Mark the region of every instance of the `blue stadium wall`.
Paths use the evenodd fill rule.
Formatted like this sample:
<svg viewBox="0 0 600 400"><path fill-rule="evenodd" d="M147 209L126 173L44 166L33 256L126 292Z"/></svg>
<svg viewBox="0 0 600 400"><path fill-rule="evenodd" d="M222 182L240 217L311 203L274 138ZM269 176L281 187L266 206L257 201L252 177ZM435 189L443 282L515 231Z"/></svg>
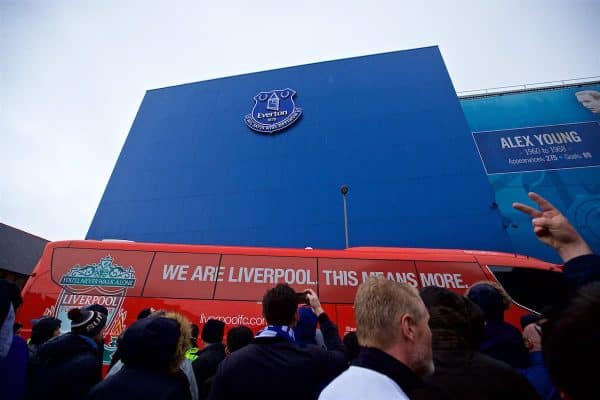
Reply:
<svg viewBox="0 0 600 400"><path fill-rule="evenodd" d="M224 78L147 91L88 232L87 239L117 238L138 241L259 246L344 248L343 202L340 187L348 184L349 245L459 248L513 251L512 247L485 173L460 104L437 46L333 61ZM247 128L243 117L252 111L255 95L262 91L288 88L296 90L295 103L304 110L301 119L279 134L259 134Z"/></svg>
<svg viewBox="0 0 600 400"><path fill-rule="evenodd" d="M515 252L535 256L539 258L556 262L560 261L551 249L539 243L531 231L530 218L512 209L512 202L517 201L532 204L527 197L528 192L533 191L543 195L565 214L596 252L600 250L600 108L594 113L578 101L578 94L587 93L587 99L592 101L591 92L596 98L596 107L600 107L600 84L587 84L527 91L461 99L462 108L475 138L485 135L490 139L507 138L530 136L531 145L522 148L508 149L498 146L482 150L482 161L488 164L488 179L495 196L506 232ZM556 156L557 160L540 162L516 167L498 165L508 158L532 160L525 153L525 148L545 150L544 157ZM578 142L567 142L554 146L550 145L540 146L533 135L559 133L577 132L582 140ZM530 151L534 160L539 156Z"/></svg>

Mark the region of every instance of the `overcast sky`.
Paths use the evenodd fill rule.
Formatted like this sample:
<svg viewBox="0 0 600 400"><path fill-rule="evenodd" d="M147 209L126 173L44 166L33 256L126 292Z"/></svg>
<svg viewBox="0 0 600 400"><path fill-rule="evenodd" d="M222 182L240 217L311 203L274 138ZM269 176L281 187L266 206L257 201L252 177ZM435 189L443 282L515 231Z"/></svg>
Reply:
<svg viewBox="0 0 600 400"><path fill-rule="evenodd" d="M0 0L0 221L50 240L81 239L85 236L145 91L160 87L313 62L433 45L439 46L457 91L600 75L600 0L402 1L305 0L297 1L124 1L16 1Z"/></svg>

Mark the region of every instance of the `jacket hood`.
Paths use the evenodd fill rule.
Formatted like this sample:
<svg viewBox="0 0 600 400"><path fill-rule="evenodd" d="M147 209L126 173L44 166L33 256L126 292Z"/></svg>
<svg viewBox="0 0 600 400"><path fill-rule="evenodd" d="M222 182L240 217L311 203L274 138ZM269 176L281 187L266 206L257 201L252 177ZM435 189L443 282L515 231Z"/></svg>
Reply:
<svg viewBox="0 0 600 400"><path fill-rule="evenodd" d="M120 347L122 352L122 360L125 365L131 367L141 367L145 368L166 370L170 368L171 362L175 354L180 337L180 330L179 323L174 319L162 317L149 317L135 322L126 330L120 343Z"/></svg>
<svg viewBox="0 0 600 400"><path fill-rule="evenodd" d="M504 299L497 289L490 285L484 284L479 284L471 288L467 296L468 298L479 306L483 312L485 320L489 322L496 322L503 321L504 317L505 306Z"/></svg>
<svg viewBox="0 0 600 400"><path fill-rule="evenodd" d="M97 348L94 348L90 338L85 339L76 334L71 333L67 333L52 339L39 346L37 353L41 359L65 360L86 352L97 354Z"/></svg>
<svg viewBox="0 0 600 400"><path fill-rule="evenodd" d="M41 317L43 318L36 319L32 321L31 344L40 345L44 343L54 337L54 332L61 327L61 320L51 317Z"/></svg>

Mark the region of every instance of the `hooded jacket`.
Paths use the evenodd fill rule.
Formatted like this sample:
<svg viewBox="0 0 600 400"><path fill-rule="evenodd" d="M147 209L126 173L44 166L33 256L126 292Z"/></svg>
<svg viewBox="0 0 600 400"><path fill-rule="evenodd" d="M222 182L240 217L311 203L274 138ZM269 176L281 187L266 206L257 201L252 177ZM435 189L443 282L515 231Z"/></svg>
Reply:
<svg viewBox="0 0 600 400"><path fill-rule="evenodd" d="M28 398L49 400L54 399L67 400L71 399L76 400L83 399L93 385L101 381L101 361L98 356L98 345L91 338L71 333L67 333L43 344L39 349L36 356L32 361L31 372L31 381L28 386Z"/></svg>
<svg viewBox="0 0 600 400"><path fill-rule="evenodd" d="M484 313L485 325L484 336L483 341L480 347L481 352L491 357L504 362L515 368L524 368L528 366L528 352L524 345L521 333L516 327L504 321L504 314L505 306L502 296L497 289L490 285L486 284L480 284L472 287L468 294L468 298L479 306Z"/></svg>
<svg viewBox="0 0 600 400"><path fill-rule="evenodd" d="M173 368L173 363L181 334L178 322L171 318L159 317L152 317L134 322L125 332L121 341L123 368L116 373L94 387L86 399L93 400L109 399L120 400L160 400L191 399L188 382L185 376L178 367Z"/></svg>

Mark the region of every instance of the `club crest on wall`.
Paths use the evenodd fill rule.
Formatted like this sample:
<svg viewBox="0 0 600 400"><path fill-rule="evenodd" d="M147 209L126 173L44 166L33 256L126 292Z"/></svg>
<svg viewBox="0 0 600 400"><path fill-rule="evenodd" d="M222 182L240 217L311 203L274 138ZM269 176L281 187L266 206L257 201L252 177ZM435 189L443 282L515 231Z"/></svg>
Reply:
<svg viewBox="0 0 600 400"><path fill-rule="evenodd" d="M255 104L251 113L245 116L244 120L249 128L259 133L270 134L278 132L290 126L298 120L302 114L302 109L296 106L293 97L297 92L289 88L284 89L261 92L254 96Z"/></svg>

